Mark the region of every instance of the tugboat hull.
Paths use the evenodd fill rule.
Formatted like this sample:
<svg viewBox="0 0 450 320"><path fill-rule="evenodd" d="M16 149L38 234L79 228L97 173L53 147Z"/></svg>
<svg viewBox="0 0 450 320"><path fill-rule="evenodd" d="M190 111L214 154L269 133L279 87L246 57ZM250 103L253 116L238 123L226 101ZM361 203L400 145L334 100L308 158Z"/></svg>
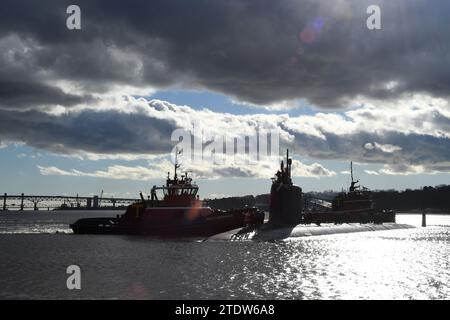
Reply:
<svg viewBox="0 0 450 320"><path fill-rule="evenodd" d="M372 223L376 224L387 223L396 223L396 215L394 211L390 210L381 210L381 211L373 209L361 209L359 210L328 211L322 212L309 212L304 215L303 223L315 223L313 224L330 223L338 224L347 223Z"/></svg>
<svg viewBox="0 0 450 320"><path fill-rule="evenodd" d="M74 233L79 234L117 234L117 229L116 227L117 223L117 218L86 218L78 220L74 224L70 224L70 228L72 229Z"/></svg>
<svg viewBox="0 0 450 320"><path fill-rule="evenodd" d="M142 215L132 216L126 214L119 218L95 218L81 219L70 225L75 234L119 234L140 235L170 237L207 237L234 229L244 227L250 225L258 225L264 223L264 213L253 208L249 209L236 210L225 212L215 212L208 208L214 213L204 216L191 217L189 211L179 212L174 210L166 213L156 210L145 210Z"/></svg>

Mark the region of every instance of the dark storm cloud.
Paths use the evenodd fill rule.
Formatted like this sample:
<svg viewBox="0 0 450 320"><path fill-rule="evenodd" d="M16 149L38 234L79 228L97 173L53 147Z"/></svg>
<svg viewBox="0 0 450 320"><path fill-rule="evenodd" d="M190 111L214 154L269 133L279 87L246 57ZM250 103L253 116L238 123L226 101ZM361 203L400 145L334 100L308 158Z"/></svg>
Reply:
<svg viewBox="0 0 450 320"><path fill-rule="evenodd" d="M134 95L138 91L177 86L221 92L241 101L264 105L288 100L303 99L318 106L330 108L349 107L349 101L365 104L365 98L397 101L403 99L407 93L418 93L448 99L450 90L450 38L448 16L450 2L414 0L279 0L210 0L187 1L183 0L124 1L120 0L48 0L44 1L2 0L0 4L0 143L18 141L34 147L60 153L73 154L88 152L99 154L156 154L171 151L170 134L186 116L191 120L203 117L204 122L213 127L227 122L222 113L204 115L176 107L168 112L163 104L153 103L153 107L162 113L155 117L128 109L129 105L116 108L96 110L98 104L104 107L108 98L117 93ZM423 129L423 117L417 116L409 128L389 129L389 120L380 120L380 115L362 111L358 114L365 120L363 130L352 130L349 122L349 129L335 133L331 129L335 124L331 118L325 131L321 126L321 116L315 116L313 128L320 132L322 138L295 126L284 126L282 117L275 116L268 121L295 137L295 141L282 141L282 147L289 146L298 153L318 159L337 159L389 164L399 171L408 169L412 165L421 165L430 170L448 170L450 121L447 113L436 113ZM80 5L82 14L82 31L69 31L66 27L66 7L71 4ZM382 30L372 32L366 28L367 6L378 3L382 10ZM399 146L401 150L387 152L375 147L367 150L366 143ZM67 107L66 112L59 116L46 113L55 105ZM222 173L245 176L250 174L244 171ZM245 127L246 117L233 120ZM383 125L373 129L372 123L384 121ZM402 122L402 117L395 113L396 122Z"/></svg>
<svg viewBox="0 0 450 320"><path fill-rule="evenodd" d="M34 82L11 81L0 79L0 106L4 106L7 108L14 108L18 106L25 107L37 107L56 104L59 105L69 106L92 100L90 98L64 93L61 89Z"/></svg>
<svg viewBox="0 0 450 320"><path fill-rule="evenodd" d="M136 1L101 0L75 1L82 9L82 31L69 31L65 28L66 8L72 1L15 1L3 0L0 5L0 37L15 34L22 39L32 39L39 48L33 58L36 67L48 71L53 78L79 81L92 92L105 92L112 84L157 87L162 88L179 83L190 88L205 88L231 95L240 100L260 104L300 98L324 107L342 107L347 100L360 95L378 98L394 98L406 92L421 92L448 98L450 83L450 66L448 22L449 1L432 2L417 0L384 1L354 0L327 1L323 0L273 0L197 1L170 0ZM372 4L379 4L382 10L382 31L371 31L366 28L366 8ZM395 86L385 86L392 81Z"/></svg>
<svg viewBox="0 0 450 320"><path fill-rule="evenodd" d="M57 153L68 154L75 154L85 152L100 154L151 154L166 153L171 150L170 136L175 127L171 121L151 118L138 113L127 114L109 110L104 112L88 110L56 116L36 111L29 111L21 112L8 110L0 112L0 135L4 141L17 141L25 143L29 146Z"/></svg>

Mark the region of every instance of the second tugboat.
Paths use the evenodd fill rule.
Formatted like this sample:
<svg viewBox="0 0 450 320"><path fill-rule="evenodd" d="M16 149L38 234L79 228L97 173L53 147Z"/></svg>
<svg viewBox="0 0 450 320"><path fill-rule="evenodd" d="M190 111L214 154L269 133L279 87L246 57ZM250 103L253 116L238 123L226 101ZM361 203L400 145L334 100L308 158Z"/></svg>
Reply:
<svg viewBox="0 0 450 320"><path fill-rule="evenodd" d="M233 229L242 227L258 225L264 223L264 213L256 208L246 208L224 211L203 206L198 195L198 187L186 173L179 179L176 172L180 165L175 161L174 179L170 179L169 174L165 186L159 187L154 186L151 190L151 197L147 200L140 194L142 200L129 206L124 214L115 218L91 218L81 219L70 225L75 234L124 234L178 237L206 237ZM158 199L158 193L162 193L162 198Z"/></svg>
<svg viewBox="0 0 450 320"><path fill-rule="evenodd" d="M368 189L364 187L361 188L358 184L359 180L354 181L353 174L353 167L351 161L350 165L351 175L351 184L347 192L342 192L333 199L331 206L331 210L325 211L306 211L304 215L304 223L334 223L336 224L341 223L395 223L396 213L392 210L379 210L375 208L375 203L373 199L372 192Z"/></svg>

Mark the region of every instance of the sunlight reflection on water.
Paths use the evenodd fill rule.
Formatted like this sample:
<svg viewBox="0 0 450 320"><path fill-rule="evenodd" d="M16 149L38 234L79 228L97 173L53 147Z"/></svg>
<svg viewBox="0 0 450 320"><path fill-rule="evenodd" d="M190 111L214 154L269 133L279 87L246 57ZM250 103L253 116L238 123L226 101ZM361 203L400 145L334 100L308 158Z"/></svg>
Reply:
<svg viewBox="0 0 450 320"><path fill-rule="evenodd" d="M222 299L230 298L257 299L448 299L450 295L450 216L428 216L429 227L423 228L330 235L291 239L275 242L218 242L164 241L138 237L57 235L53 234L0 234L0 274L0 298L83 298ZM69 292L65 287L65 266L76 263L82 267L84 288L78 292ZM420 226L421 221L420 215L408 216L400 215L396 221ZM64 219L52 215L50 223L60 226ZM3 223L1 227L10 231L15 225ZM29 223L34 229L36 223ZM42 225L38 228L49 229Z"/></svg>

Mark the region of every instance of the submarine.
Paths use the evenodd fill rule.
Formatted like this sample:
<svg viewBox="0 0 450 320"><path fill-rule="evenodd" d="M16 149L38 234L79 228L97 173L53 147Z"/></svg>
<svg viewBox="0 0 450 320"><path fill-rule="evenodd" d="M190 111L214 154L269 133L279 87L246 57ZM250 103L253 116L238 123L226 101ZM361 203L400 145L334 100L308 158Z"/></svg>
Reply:
<svg viewBox="0 0 450 320"><path fill-rule="evenodd" d="M260 225L232 230L210 237L208 241L221 240L246 240L269 241L300 237L369 231L378 231L415 228L409 225L396 223L396 212L389 209L376 210L371 191L366 188L361 188L353 178L353 167L351 162L351 184L347 192L342 192L335 197L327 210L313 210L303 207L304 197L301 187L294 185L291 178L292 166L292 160L289 156L289 150L286 150L286 162L281 161L280 168L272 179L270 194L269 215L267 223Z"/></svg>

